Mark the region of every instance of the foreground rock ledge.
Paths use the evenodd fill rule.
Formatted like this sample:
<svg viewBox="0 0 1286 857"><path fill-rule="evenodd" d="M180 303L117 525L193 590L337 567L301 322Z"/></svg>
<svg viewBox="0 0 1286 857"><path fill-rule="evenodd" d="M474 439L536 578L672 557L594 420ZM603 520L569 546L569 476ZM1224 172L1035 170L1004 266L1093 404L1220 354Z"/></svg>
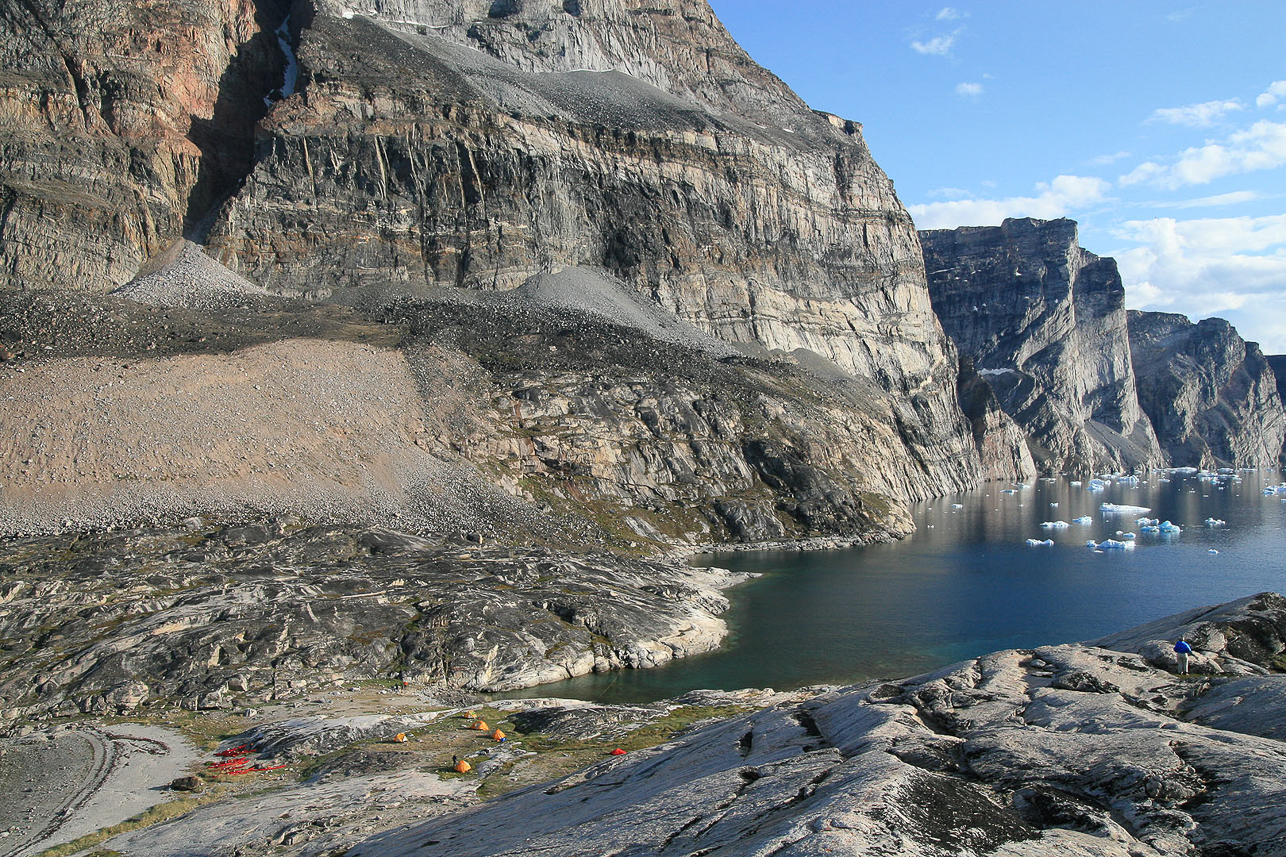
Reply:
<svg viewBox="0 0 1286 857"><path fill-rule="evenodd" d="M1218 648L1203 651L1203 663L1247 675L1182 678L1148 662L1142 655L1086 645L1061 645L1026 651L1007 650L913 679L828 693L728 720L649 751L605 761L557 784L532 787L482 806L371 839L349 851L350 857L630 854L692 855L949 854L1207 855L1286 855L1286 747L1280 741L1283 707L1254 704L1232 732L1201 701L1233 685L1240 700L1280 699L1285 680ZM1227 639L1250 636L1279 657L1286 634L1286 598L1268 594L1230 604L1215 616ZM1198 628L1217 644L1215 629L1196 612L1148 627L1147 643ZM1238 705L1223 694L1223 710Z"/></svg>

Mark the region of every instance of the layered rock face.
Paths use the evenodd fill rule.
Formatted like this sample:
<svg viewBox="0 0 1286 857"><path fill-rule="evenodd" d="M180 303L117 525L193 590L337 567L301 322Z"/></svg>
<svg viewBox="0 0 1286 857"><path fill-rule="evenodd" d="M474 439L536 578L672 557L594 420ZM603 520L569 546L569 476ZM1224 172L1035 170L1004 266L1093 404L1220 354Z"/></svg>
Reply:
<svg viewBox="0 0 1286 857"><path fill-rule="evenodd" d="M397 377L394 457L349 453L350 427L321 401L269 453L246 449L247 482L182 473L157 460L141 475L124 439L64 463L37 437L13 445L17 528L40 528L40 518L93 524L93 506L153 510L181 497L210 497L210 506L317 512L290 499L296 487L339 482L363 489L334 506L406 510L435 504L432 473L463 472L470 497L497 486L528 503L586 507L604 529L691 542L906 531L899 501L972 486L980 476L978 456L957 405L955 356L930 308L915 229L852 123L814 112L743 53L703 2L451 2L281 4L101 4L82 21L69 9L24 4L10 11L4 43L14 59L7 218L0 234L12 286L102 290L140 275L124 294L168 309L214 309L246 305L238 320L259 333L298 311L262 301L264 290L291 301L350 303L367 317L414 327L409 352L379 355ZM665 375L633 358L610 367L611 385L600 386L602 347L559 377L528 361L523 378L507 373L530 341L575 342L522 302L480 304L472 298L557 276L583 270L591 287L562 302L564 314L611 291L616 304L585 342L618 341L658 356ZM89 371L85 346L14 323L0 332L42 360L40 375L2 379L23 387L35 420L55 419L37 390ZM291 398L257 354L218 410L248 414L253 437L274 433L265 420ZM706 337L690 360L680 360L639 312ZM414 382L450 367L478 365L476 391ZM120 410L150 394L124 371L108 396ZM425 307L452 321L465 306L478 323L445 341ZM182 423L201 436L221 419L186 397ZM193 246L170 243L183 229L243 279L204 265ZM502 363L486 334L490 320L516 339ZM145 338L173 337L168 320L133 327ZM174 357L164 346L141 365L163 375ZM306 386L325 386L323 363L308 361ZM733 386L717 392L699 386L711 369ZM445 412L461 417L453 425L419 430ZM77 425L77 416L59 405L59 424ZM56 123L49 104L75 105ZM110 301L90 313L116 315ZM299 354L322 346L293 342Z"/></svg>
<svg viewBox="0 0 1286 857"><path fill-rule="evenodd" d="M1286 436L1286 419L1275 373L1255 342L1245 342L1228 322L1214 317L1195 323L1180 314L1130 311L1129 316L1130 345L1139 382L1139 399L1168 455L1174 464L1205 467L1274 465L1280 460Z"/></svg>
<svg viewBox="0 0 1286 857"><path fill-rule="evenodd" d="M255 168L213 228L210 247L226 264L268 288L356 302L395 293L422 295L437 287L503 291L563 265L599 269L622 280L639 296L724 341L789 352L806 348L881 389L911 458L927 465L912 497L969 484L977 477L977 462L954 400L954 360L927 301L914 227L852 123L815 113L740 50L703 2L601 4L414 2L368 7L321 4L298 46L302 94L278 103L261 127Z"/></svg>
<svg viewBox="0 0 1286 857"><path fill-rule="evenodd" d="M1076 223L1066 220L1010 219L998 227L971 227L920 232L934 309L963 359L972 360L976 373L990 385L1003 408L1026 434L1032 457L1042 472L1081 472L1162 464L1165 458L1137 398L1128 337L1123 287L1113 259L1101 259L1078 246Z"/></svg>
<svg viewBox="0 0 1286 857"><path fill-rule="evenodd" d="M284 17L286 2L200 0L178 4L164 0L70 4L47 0L22 0L0 8L0 126L0 288L47 286L106 292L130 279L145 260L161 250L247 172L253 153L253 125L267 110L263 97L281 81L283 58L272 31Z"/></svg>

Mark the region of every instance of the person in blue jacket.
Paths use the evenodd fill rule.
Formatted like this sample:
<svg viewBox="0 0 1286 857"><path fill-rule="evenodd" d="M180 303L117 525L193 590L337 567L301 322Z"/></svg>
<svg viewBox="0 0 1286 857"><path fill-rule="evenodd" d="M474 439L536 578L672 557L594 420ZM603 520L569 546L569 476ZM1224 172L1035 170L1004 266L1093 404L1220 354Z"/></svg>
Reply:
<svg viewBox="0 0 1286 857"><path fill-rule="evenodd" d="M1178 663L1178 670L1180 674L1187 675L1189 668L1189 656L1193 651L1192 647L1187 643L1185 639L1181 638L1174 647Z"/></svg>

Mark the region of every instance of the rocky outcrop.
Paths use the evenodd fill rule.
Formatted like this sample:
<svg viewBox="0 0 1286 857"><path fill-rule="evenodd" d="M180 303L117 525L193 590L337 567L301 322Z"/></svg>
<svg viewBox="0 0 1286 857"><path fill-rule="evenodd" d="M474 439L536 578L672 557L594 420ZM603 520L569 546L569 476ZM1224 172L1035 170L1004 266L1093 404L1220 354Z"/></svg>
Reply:
<svg viewBox="0 0 1286 857"><path fill-rule="evenodd" d="M970 227L920 232L934 310L961 354L993 390L1002 407L1025 432L1032 457L1041 472L1085 472L1164 464L1164 456L1137 398L1126 325L1123 287L1113 259L1101 259L1079 247L1075 222L1010 219L998 227Z"/></svg>
<svg viewBox="0 0 1286 857"><path fill-rule="evenodd" d="M351 850L352 855L581 855L587 844L614 853L779 855L837 853L904 855L1160 855L1284 853L1280 832L1286 824L1286 759L1280 739L1281 708L1246 713L1232 730L1212 709L1237 705L1222 690L1226 686L1257 700L1283 687L1283 676L1209 650L1213 670L1243 672L1243 678L1184 679L1149 664L1140 655L1088 645L1064 645L992 654L924 676L828 693L724 721L656 748L605 761L560 782L524 790L473 809L372 838ZM1254 626L1281 651L1285 599L1265 594L1208 614L1231 640L1236 627ZM1171 639L1194 618L1184 615L1151 630ZM1222 705L1202 706L1202 698L1218 695Z"/></svg>
<svg viewBox="0 0 1286 857"><path fill-rule="evenodd" d="M1196 323L1179 314L1130 311L1129 316L1130 345L1138 380L1139 399L1173 465L1215 468L1219 466L1269 466L1279 463L1286 437L1286 417L1276 375L1256 343L1244 341L1227 321L1213 317Z"/></svg>
<svg viewBox="0 0 1286 857"><path fill-rule="evenodd" d="M403 680L419 688L507 691L595 671L653 666L716 647L727 630L717 615L728 607L720 589L742 579L726 571L605 556L572 557L546 550L493 548L472 543L437 545L392 531L333 527L293 529L280 523L204 529L195 521L190 531L102 534L53 551L49 539L8 543L0 554L0 636L5 650L0 688L0 719L75 713L114 714L152 708L222 709L252 706L362 679Z"/></svg>

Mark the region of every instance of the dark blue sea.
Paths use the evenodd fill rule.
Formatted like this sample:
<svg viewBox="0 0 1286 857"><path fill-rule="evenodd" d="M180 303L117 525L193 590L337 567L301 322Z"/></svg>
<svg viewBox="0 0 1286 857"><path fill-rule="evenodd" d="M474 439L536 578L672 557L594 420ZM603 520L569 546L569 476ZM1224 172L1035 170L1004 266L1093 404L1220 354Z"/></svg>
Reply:
<svg viewBox="0 0 1286 857"><path fill-rule="evenodd" d="M910 676L995 650L1092 639L1195 606L1219 603L1267 590L1286 592L1286 499L1263 491L1282 483L1283 472L1272 469L1213 475L1157 471L1135 480L1105 478L1102 491L1064 479L1036 481L1029 485L993 483L970 493L925 502L914 507L917 533L899 543L827 552L746 552L701 556L697 563L759 573L760 577L729 591L734 606L725 615L732 633L720 652L675 661L667 667L586 677L533 689L532 694L637 703L671 697L695 688L794 687ZM1177 535L1144 531L1138 518L1168 521L1182 529ZM1134 534L1132 549L1094 550L1086 542L1127 541ZM1103 503L1149 508L1149 512L1103 512ZM1027 539L1054 541L1052 546L1028 546ZM1067 522L1067 528L1041 527L1042 522Z"/></svg>

